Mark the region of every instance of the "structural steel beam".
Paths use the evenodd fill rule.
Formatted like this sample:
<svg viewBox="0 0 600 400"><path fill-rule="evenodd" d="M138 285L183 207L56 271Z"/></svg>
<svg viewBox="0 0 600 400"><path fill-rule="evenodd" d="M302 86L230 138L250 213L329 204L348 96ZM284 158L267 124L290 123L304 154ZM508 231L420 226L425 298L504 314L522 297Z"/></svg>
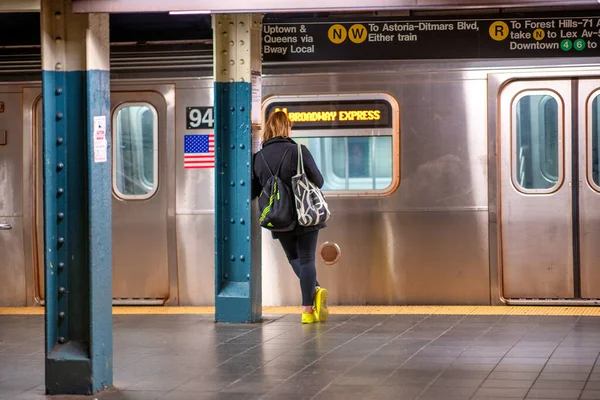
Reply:
<svg viewBox="0 0 600 400"><path fill-rule="evenodd" d="M244 1L234 0L173 0L169 1L159 0L75 0L74 5L75 12L109 12L113 13L128 12L157 12L180 11L203 11L207 13L247 13L270 12L344 11L367 10L411 10L444 9L494 8L558 6L593 5L598 6L598 0L449 0L365 0L359 1L337 0L309 0L297 1L263 0Z"/></svg>
<svg viewBox="0 0 600 400"><path fill-rule="evenodd" d="M215 284L215 320L221 322L255 322L261 320L261 279L260 228L257 223L256 204L251 204L252 146L252 124L260 125L261 24L262 16L258 15L243 14L239 15L213 15L215 96L216 131L216 158L215 173L216 191Z"/></svg>
<svg viewBox="0 0 600 400"><path fill-rule="evenodd" d="M76 15L71 13L71 0L42 0L42 65L44 148L44 191L46 315L46 390L48 394L92 394L112 384L112 321L111 184L110 143L109 30L108 15Z"/></svg>

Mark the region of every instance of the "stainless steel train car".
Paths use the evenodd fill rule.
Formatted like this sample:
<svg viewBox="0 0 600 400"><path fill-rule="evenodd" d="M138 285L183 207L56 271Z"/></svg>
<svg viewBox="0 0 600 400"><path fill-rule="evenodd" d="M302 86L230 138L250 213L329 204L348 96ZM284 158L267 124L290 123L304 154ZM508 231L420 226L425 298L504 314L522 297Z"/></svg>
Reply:
<svg viewBox="0 0 600 400"><path fill-rule="evenodd" d="M600 122L600 65L597 58L572 58L555 59L440 61L338 62L292 65L264 64L262 84L264 114L274 105L348 100L383 103L389 116L387 126L345 129L328 126L308 131L299 129L292 134L310 148L325 177L327 197L333 214L327 229L321 231L319 243L337 244L341 252L333 264L318 257L318 278L330 291L331 304L374 305L418 304L593 303L600 297L600 233ZM189 168L185 166L184 137L192 133L211 135L209 108L214 103L210 48L199 46L177 51L171 46L148 44L145 49L113 48L112 67L113 233L113 296L116 304L212 305L214 301L214 168ZM36 73L40 60L1 63L0 117L0 306L34 306L44 302L41 155L41 86ZM300 298L298 282L277 243L264 231L262 239L263 305L297 305Z"/></svg>

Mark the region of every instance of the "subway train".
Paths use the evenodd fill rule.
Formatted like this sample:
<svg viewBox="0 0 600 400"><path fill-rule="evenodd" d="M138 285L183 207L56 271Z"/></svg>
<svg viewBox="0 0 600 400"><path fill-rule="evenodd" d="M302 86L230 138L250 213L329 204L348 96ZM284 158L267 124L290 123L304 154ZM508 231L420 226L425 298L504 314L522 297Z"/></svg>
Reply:
<svg viewBox="0 0 600 400"><path fill-rule="evenodd" d="M317 260L318 281L329 289L331 305L477 304L596 304L600 296L600 146L600 59L572 51L563 57L397 59L384 61L264 62L262 74L262 119L274 109L285 109L296 122L291 136L309 147L326 180L324 190L332 215L327 228L320 232ZM210 42L115 44L111 48L113 269L113 301L115 305L214 305L214 159L199 163L187 158L186 141L195 134L214 144L212 44ZM41 64L38 47L0 60L0 306L37 306L44 302ZM280 247L267 230L262 233L262 305L299 305L299 284Z"/></svg>

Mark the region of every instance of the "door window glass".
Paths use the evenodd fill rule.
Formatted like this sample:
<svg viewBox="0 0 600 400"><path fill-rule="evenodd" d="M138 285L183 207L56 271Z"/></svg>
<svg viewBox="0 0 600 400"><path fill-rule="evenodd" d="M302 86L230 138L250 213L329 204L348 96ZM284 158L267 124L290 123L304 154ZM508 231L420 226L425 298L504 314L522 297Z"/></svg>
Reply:
<svg viewBox="0 0 600 400"><path fill-rule="evenodd" d="M526 190L542 190L554 188L559 183L561 153L560 142L561 129L559 115L559 102L554 96L547 94L532 94L520 97L515 106L515 138L514 155L516 159L516 172L515 177L517 186Z"/></svg>
<svg viewBox="0 0 600 400"><path fill-rule="evenodd" d="M156 191L158 184L157 114L157 112L149 103L129 103L120 106L116 111L113 125L114 129L113 186L115 192L121 199L145 199L151 197Z"/></svg>

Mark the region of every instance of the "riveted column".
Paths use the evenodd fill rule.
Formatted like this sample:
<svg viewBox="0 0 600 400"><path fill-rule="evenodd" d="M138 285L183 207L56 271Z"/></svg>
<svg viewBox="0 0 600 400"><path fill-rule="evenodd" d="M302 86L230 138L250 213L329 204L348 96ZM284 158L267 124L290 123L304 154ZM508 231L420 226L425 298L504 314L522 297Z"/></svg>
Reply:
<svg viewBox="0 0 600 400"><path fill-rule="evenodd" d="M44 177L46 334L46 393L51 394L92 394L112 384L112 289L110 140L109 35L108 14L71 14L71 0L43 0L41 6L43 75Z"/></svg>
<svg viewBox="0 0 600 400"><path fill-rule="evenodd" d="M251 204L252 129L260 125L260 85L261 63L260 44L262 15L240 14L229 15L213 15L215 96L216 133L216 164L215 171L216 193L215 283L216 295L215 303L216 307L215 320L222 322L256 322L262 319L261 305L260 236L256 206Z"/></svg>

